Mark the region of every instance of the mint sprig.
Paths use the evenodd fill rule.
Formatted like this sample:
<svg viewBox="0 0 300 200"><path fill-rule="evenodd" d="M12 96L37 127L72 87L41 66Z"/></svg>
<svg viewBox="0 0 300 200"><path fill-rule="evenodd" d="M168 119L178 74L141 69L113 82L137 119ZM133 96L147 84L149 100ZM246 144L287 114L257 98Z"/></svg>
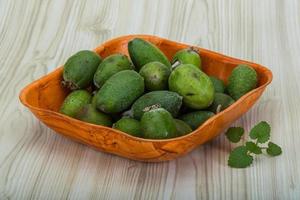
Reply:
<svg viewBox="0 0 300 200"><path fill-rule="evenodd" d="M268 155L273 156L277 156L283 153L281 147L274 143L269 141L271 129L269 124L267 122L263 121L253 127L250 131L249 135L251 140L244 142L244 144L233 149L229 155L228 164L230 167L237 168L245 168L251 165L253 161L253 157L256 155L262 154L264 149ZM238 143L241 139L245 132L242 127L230 127L226 132L226 136L228 140L234 143ZM261 145L268 142L267 147Z"/></svg>

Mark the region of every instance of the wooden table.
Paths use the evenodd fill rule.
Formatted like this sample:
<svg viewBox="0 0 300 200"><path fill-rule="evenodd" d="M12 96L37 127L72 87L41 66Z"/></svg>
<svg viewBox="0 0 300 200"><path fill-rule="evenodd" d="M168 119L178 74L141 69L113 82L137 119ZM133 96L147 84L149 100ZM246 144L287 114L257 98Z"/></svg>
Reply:
<svg viewBox="0 0 300 200"><path fill-rule="evenodd" d="M0 199L239 199L300 199L300 124L300 3L296 0L235 0L229 1L205 0L108 0L94 1L30 0L26 1L16 0L0 0L0 170ZM282 146L284 155L274 158L263 156L258 157L252 166L246 169L232 169L227 166L228 153L232 147L223 134L211 142L198 148L186 156L171 162L150 164L133 161L93 150L59 135L42 124L24 107L20 103L18 97L21 88L64 63L71 54L81 49L90 49L107 40L116 36L136 33L152 34L203 47L232 56L260 63L267 66L273 71L274 80L259 102L234 125L242 125L248 130L259 121L266 120L272 125L272 140Z"/></svg>

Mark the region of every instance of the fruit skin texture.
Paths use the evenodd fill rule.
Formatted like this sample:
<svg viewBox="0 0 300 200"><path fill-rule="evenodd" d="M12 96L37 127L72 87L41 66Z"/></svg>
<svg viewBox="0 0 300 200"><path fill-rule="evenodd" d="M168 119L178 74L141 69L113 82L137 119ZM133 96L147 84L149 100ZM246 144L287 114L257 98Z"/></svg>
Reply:
<svg viewBox="0 0 300 200"><path fill-rule="evenodd" d="M191 132L192 132L192 130L190 126L186 123L183 121L178 119L174 119L176 124L177 134L178 137L181 136L185 135Z"/></svg>
<svg viewBox="0 0 300 200"><path fill-rule="evenodd" d="M233 99L228 95L221 93L215 93L215 97L213 102L211 106L208 109L213 112L216 113L217 113L225 109L231 105L235 102L234 99Z"/></svg>
<svg viewBox="0 0 300 200"><path fill-rule="evenodd" d="M209 76L209 77L212 82L216 93L224 93L225 91L225 85L223 81L213 76Z"/></svg>
<svg viewBox="0 0 300 200"><path fill-rule="evenodd" d="M183 101L186 106L195 109L200 109L207 108L213 102L214 96L214 88L212 83L209 77L205 73L198 69L193 66L195 65L188 64L184 64L177 67L171 74L168 81L170 90L176 92L183 97Z"/></svg>
<svg viewBox="0 0 300 200"><path fill-rule="evenodd" d="M72 56L68 59L64 66L63 73L63 77L64 81L62 83L67 87L72 90L85 88L92 84L93 79L95 71L97 70L97 68L101 61L101 57L96 53L92 51L86 50L82 50L84 51L80 51Z"/></svg>
<svg viewBox="0 0 300 200"><path fill-rule="evenodd" d="M142 66L150 62L157 61L162 63L168 67L169 67L170 69L171 65L168 59L163 53L161 50L151 43L142 39L138 38L135 38L128 43L128 51L131 59L137 70L140 70Z"/></svg>
<svg viewBox="0 0 300 200"><path fill-rule="evenodd" d="M77 113L76 118L82 121L88 122L94 124L106 126L111 127L112 125L112 120L110 116L99 111L91 104L86 104L88 105L84 105L81 110Z"/></svg>
<svg viewBox="0 0 300 200"><path fill-rule="evenodd" d="M143 94L144 90L144 79L136 72L132 70L124 70L117 73L108 79L97 93L96 96L96 108L106 113L116 113L121 112L127 109L137 98Z"/></svg>
<svg viewBox="0 0 300 200"><path fill-rule="evenodd" d="M228 80L228 83L227 90L231 97L236 100L240 98L242 96L256 87L258 81L257 74L255 70L249 66L244 64L243 65L241 64L234 68Z"/></svg>
<svg viewBox="0 0 300 200"><path fill-rule="evenodd" d="M142 137L141 125L139 121L131 118L125 117L123 117L114 124L113 127L114 128L129 134L133 136L140 137Z"/></svg>
<svg viewBox="0 0 300 200"><path fill-rule="evenodd" d="M61 113L67 115L71 117L75 117L77 113L81 110L83 106L90 103L92 98L90 93L85 90L77 90L72 92L65 98L65 99L59 111Z"/></svg>
<svg viewBox="0 0 300 200"><path fill-rule="evenodd" d="M170 68L159 62L155 61L153 62L147 63L147 64L143 66L139 72L139 74L143 77L144 77L145 82L145 86L148 91L163 90L169 89L168 88L168 78L171 72Z"/></svg>
<svg viewBox="0 0 300 200"><path fill-rule="evenodd" d="M181 65L182 64L192 64L196 66L196 67L200 69L202 68L202 64L200 56L196 51L191 48L186 48L188 49L183 49L177 52L176 53L173 58L172 63L176 63L174 62L179 61Z"/></svg>
<svg viewBox="0 0 300 200"><path fill-rule="evenodd" d="M170 113L166 110L162 108L157 108L144 113L141 119L141 126L144 138L155 139L164 139L176 137L177 133L176 125L175 121Z"/></svg>
<svg viewBox="0 0 300 200"><path fill-rule="evenodd" d="M123 70L128 70L132 69L133 70L134 68L132 64L129 60L126 55L120 54L113 54L104 59L100 64L97 69L95 74L94 75L94 85L99 88L101 88L106 81L113 75Z"/></svg>
<svg viewBox="0 0 300 200"><path fill-rule="evenodd" d="M215 114L209 111L194 111L181 116L179 119L183 120L186 123L194 130L196 129L208 119L214 115Z"/></svg>
<svg viewBox="0 0 300 200"><path fill-rule="evenodd" d="M176 117L182 104L182 97L178 94L174 92L164 90L162 91L156 91L150 92L145 94L135 101L131 108L132 113L134 118L136 119L140 119L145 112L146 111L142 111L147 107L151 106L156 105L165 109L169 112L175 117Z"/></svg>

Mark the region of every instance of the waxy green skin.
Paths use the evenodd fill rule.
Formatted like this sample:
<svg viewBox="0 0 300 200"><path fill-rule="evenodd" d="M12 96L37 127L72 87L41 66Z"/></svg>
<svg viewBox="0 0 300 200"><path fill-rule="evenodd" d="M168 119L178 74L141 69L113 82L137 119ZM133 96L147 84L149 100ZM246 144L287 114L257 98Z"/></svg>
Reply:
<svg viewBox="0 0 300 200"><path fill-rule="evenodd" d="M84 50L80 51L72 56L68 59L64 66L63 73L63 80L64 78L63 84L67 87L72 90L85 88L91 85L93 81L94 74L96 71L101 61L101 57L96 53L92 51Z"/></svg>
<svg viewBox="0 0 300 200"><path fill-rule="evenodd" d="M178 66L171 74L169 78L169 90L176 92L183 97L183 101L186 106L195 109L201 109L206 108L212 104L214 97L214 88L212 83L209 77L205 73L198 69L194 65L188 64L184 64Z"/></svg>
<svg viewBox="0 0 300 200"><path fill-rule="evenodd" d="M208 119L214 115L214 113L209 111L196 111L192 112L182 115L179 119L184 121L186 123L194 130L196 129Z"/></svg>
<svg viewBox="0 0 300 200"><path fill-rule="evenodd" d="M96 94L96 108L106 113L117 113L121 112L125 110L139 97L144 93L144 79L138 73L133 70L124 70L117 73L108 79L101 88Z"/></svg>
<svg viewBox="0 0 300 200"><path fill-rule="evenodd" d="M97 69L96 73L94 75L94 85L99 88L101 88L106 81L113 75L123 70L133 70L134 68L132 64L129 60L127 56L122 54L114 54L110 56L109 56L103 60Z"/></svg>
<svg viewBox="0 0 300 200"><path fill-rule="evenodd" d="M129 134L133 136L140 137L142 137L141 125L139 121L131 118L125 117L123 117L114 124L113 127L114 128Z"/></svg>
<svg viewBox="0 0 300 200"><path fill-rule="evenodd" d="M209 77L213 84L215 91L215 93L224 93L225 91L226 86L225 86L224 82L216 77L212 76L209 76Z"/></svg>
<svg viewBox="0 0 300 200"><path fill-rule="evenodd" d="M71 117L75 117L80 110L81 110L83 106L90 103L92 98L90 93L85 90L78 90L71 92L65 99L61 107L59 112L63 114L67 115Z"/></svg>
<svg viewBox="0 0 300 200"><path fill-rule="evenodd" d="M215 93L215 97L213 102L212 105L207 109L215 113L217 113L225 109L231 105L235 102L234 99L230 97L230 96L223 93Z"/></svg>
<svg viewBox="0 0 300 200"><path fill-rule="evenodd" d="M155 61L153 62L147 63L147 64L143 66L139 72L139 74L143 77L144 77L145 82L145 86L148 91L164 90L168 89L168 78L171 72L170 68L159 62Z"/></svg>
<svg viewBox="0 0 300 200"><path fill-rule="evenodd" d="M174 92L165 90L161 91L153 91L145 94L136 100L132 106L131 109L133 116L136 119L140 119L145 112L144 109L150 106L156 105L165 109L170 112L173 116L174 117L176 117L179 111L182 104L182 97L178 94Z"/></svg>
<svg viewBox="0 0 300 200"><path fill-rule="evenodd" d="M138 71L146 64L150 62L156 61L160 62L170 68L171 68L171 65L168 59L163 53L161 50L151 43L142 39L138 38L135 38L128 43L128 51L131 59L134 65Z"/></svg>
<svg viewBox="0 0 300 200"><path fill-rule="evenodd" d="M86 104L88 105L84 105L78 113L77 112L76 118L82 121L83 121L94 124L101 125L109 127L113 126L112 125L112 120L110 116L101 112L95 108L92 104Z"/></svg>
<svg viewBox="0 0 300 200"><path fill-rule="evenodd" d="M179 51L175 54L173 58L172 63L175 63L177 61L181 64L192 64L197 67L197 68L202 69L202 64L200 56L196 51L191 48L186 48L188 49L183 49Z"/></svg>
<svg viewBox="0 0 300 200"><path fill-rule="evenodd" d="M191 132L192 132L192 130L190 126L186 123L183 121L178 119L174 119L176 124L177 134L178 137L181 136L185 135Z"/></svg>
<svg viewBox="0 0 300 200"><path fill-rule="evenodd" d="M144 113L141 119L141 126L144 138L153 139L163 139L172 138L177 136L177 132L176 125L175 121L170 113L166 110L162 108L157 108Z"/></svg>
<svg viewBox="0 0 300 200"><path fill-rule="evenodd" d="M256 71L254 69L247 65L243 64L244 65L239 65L235 68L233 70L228 80L228 83L227 90L231 97L236 100L256 87L257 85L258 80Z"/></svg>

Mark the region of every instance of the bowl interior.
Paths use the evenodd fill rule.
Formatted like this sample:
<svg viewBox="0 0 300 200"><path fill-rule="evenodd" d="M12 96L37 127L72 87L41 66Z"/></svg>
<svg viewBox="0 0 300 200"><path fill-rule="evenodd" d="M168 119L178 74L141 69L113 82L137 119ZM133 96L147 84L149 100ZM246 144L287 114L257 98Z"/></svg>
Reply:
<svg viewBox="0 0 300 200"><path fill-rule="evenodd" d="M30 106L45 110L58 111L64 99L70 91L62 87L61 83L62 77L62 67L36 81L30 85L31 89L26 91L25 102ZM267 69L257 64L244 61L228 57L208 50L195 47L201 54L203 71L208 74L219 78L226 82L233 68L238 64L244 63L253 67L257 72L259 80L258 88L270 82L270 76L266 73L264 73ZM122 53L128 55L127 45L129 41L136 37L146 39L154 44L164 52L167 57L171 60L173 55L179 50L190 46L188 45L179 43L151 36L139 35L135 36L121 37L107 42L95 49L96 52L103 58L115 53Z"/></svg>

